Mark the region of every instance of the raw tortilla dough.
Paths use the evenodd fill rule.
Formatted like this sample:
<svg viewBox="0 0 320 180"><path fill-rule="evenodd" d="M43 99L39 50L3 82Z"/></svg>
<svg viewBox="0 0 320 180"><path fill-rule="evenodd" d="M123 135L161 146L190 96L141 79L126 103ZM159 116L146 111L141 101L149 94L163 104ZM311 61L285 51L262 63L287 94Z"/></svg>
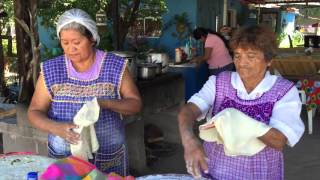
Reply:
<svg viewBox="0 0 320 180"><path fill-rule="evenodd" d="M215 142L218 144L223 144L224 148L225 154L229 156L234 156L243 155L250 156L254 155L263 150L266 145L261 141L257 138L268 132L271 128L271 127L248 116L242 112L236 109L232 108L227 108L220 112L216 115L209 121L203 125L199 127L200 132L199 135L202 140L209 142ZM215 126L208 129L204 128L214 123Z"/></svg>

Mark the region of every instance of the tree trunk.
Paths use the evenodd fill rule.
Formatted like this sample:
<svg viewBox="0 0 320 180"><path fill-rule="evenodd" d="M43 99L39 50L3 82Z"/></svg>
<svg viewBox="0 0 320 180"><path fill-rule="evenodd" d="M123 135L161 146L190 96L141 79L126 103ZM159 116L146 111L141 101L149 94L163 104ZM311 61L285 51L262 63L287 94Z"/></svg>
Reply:
<svg viewBox="0 0 320 180"><path fill-rule="evenodd" d="M38 31L37 16L37 1L39 0L30 0L30 17L31 15L30 25L29 30L30 28L30 32L29 36L31 36L31 40L32 52L33 56L31 65L33 66L31 68L32 72L33 87L35 87L39 75L40 67L40 48Z"/></svg>
<svg viewBox="0 0 320 180"><path fill-rule="evenodd" d="M39 62L32 61L34 57L33 56L34 48L33 50L31 39L29 36L17 21L16 21L15 25L16 33L17 50L18 62L19 76L21 89L20 89L18 102L30 102L31 98L34 91L34 75L37 71L38 64L34 65ZM25 22L29 29L29 30L33 30L35 36L36 44L39 44L38 35L37 28L36 30L37 25L34 19L35 14L33 14L35 11L37 2L34 0L15 0L14 3L15 17L20 20ZM29 10L31 12L31 18L30 20Z"/></svg>
<svg viewBox="0 0 320 180"><path fill-rule="evenodd" d="M127 7L127 8L124 13L124 17L120 18L119 15L119 9L118 11L119 5L117 1L118 0L112 0L111 2L111 6L108 6L106 10L107 12L107 16L111 15L113 23L113 36L114 46L115 50L122 50L124 47L124 43L130 27L132 26L135 21L137 17L140 4L141 0L134 0L131 6Z"/></svg>
<svg viewBox="0 0 320 180"><path fill-rule="evenodd" d="M4 55L2 43L1 31L0 34L0 92L2 92L2 94L5 88L4 70L5 67L4 66L5 62L4 64Z"/></svg>

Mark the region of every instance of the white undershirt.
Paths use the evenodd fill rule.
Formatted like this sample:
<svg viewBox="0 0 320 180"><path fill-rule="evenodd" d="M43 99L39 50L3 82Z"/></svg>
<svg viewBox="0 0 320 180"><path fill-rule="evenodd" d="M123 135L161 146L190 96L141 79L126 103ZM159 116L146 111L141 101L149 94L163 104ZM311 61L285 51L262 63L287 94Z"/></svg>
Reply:
<svg viewBox="0 0 320 180"><path fill-rule="evenodd" d="M287 137L288 141L288 145L292 147L297 143L303 134L305 128L303 123L300 117L301 109L302 104L299 95L297 88L294 86L278 101L274 105L271 118L269 124L271 127L275 128L281 132ZM231 83L233 87L237 90L237 96L242 99L247 100L252 100L261 97L263 93L271 89L275 82L278 76L272 75L268 72L266 72L264 79L259 83L255 89L248 94L240 77L237 72L232 72L231 79ZM192 96L188 101L194 104L201 110L202 114L198 119L203 119L209 110L212 106L215 99L215 95L216 76L210 76L208 81L204 85L200 91Z"/></svg>

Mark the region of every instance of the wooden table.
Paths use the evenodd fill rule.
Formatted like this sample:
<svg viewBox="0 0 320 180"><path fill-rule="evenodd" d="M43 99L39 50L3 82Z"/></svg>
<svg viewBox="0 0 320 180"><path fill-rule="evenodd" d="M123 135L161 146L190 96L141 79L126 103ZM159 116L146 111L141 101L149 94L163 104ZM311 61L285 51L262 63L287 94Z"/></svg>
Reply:
<svg viewBox="0 0 320 180"><path fill-rule="evenodd" d="M289 76L296 76L300 77L307 76L312 76L317 74L320 69L320 56L293 56L289 57L275 58L272 63L271 67L271 71L276 69L281 75L286 77Z"/></svg>

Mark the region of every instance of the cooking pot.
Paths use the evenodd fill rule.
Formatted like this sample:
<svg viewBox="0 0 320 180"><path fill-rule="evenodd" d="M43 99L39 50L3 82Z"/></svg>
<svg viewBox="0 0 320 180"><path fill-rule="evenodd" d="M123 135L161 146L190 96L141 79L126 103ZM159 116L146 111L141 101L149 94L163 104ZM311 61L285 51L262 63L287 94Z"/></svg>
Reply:
<svg viewBox="0 0 320 180"><path fill-rule="evenodd" d="M130 73L134 80L138 79L137 78L137 71L136 58L136 54L135 52L127 51L113 51L111 52L117 55L126 59L128 63L128 68Z"/></svg>
<svg viewBox="0 0 320 180"><path fill-rule="evenodd" d="M151 58L151 62L154 63L162 63L162 70L163 74L165 72L167 72L168 68L169 60L169 56L165 53L149 53L149 55Z"/></svg>
<svg viewBox="0 0 320 180"><path fill-rule="evenodd" d="M157 66L156 71L156 75L158 75L162 73L162 63L154 63L157 65L156 68Z"/></svg>
<svg viewBox="0 0 320 180"><path fill-rule="evenodd" d="M158 65L153 63L140 63L142 64L138 64L137 69L138 69L137 74L139 79L145 80L149 80L154 78L156 76L156 72L158 67Z"/></svg>

